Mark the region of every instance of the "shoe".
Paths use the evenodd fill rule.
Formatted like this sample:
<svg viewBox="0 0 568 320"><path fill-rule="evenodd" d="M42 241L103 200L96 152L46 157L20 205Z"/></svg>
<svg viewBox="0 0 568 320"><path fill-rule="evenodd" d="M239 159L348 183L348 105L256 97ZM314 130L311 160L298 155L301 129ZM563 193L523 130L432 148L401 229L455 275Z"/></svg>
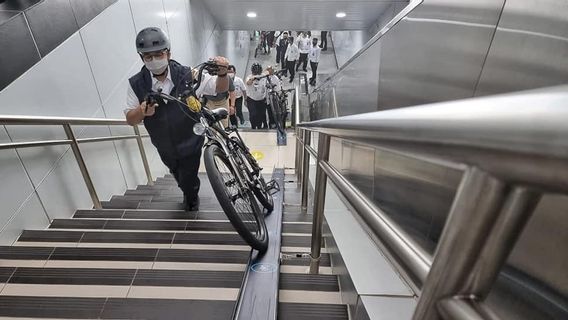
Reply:
<svg viewBox="0 0 568 320"><path fill-rule="evenodd" d="M184 210L187 212L193 211L197 211L199 210L200 200L198 195L193 201L192 201L187 198L189 198L188 196L184 196Z"/></svg>
<svg viewBox="0 0 568 320"><path fill-rule="evenodd" d="M293 79L291 79L290 78L289 83L293 83Z"/></svg>
<svg viewBox="0 0 568 320"><path fill-rule="evenodd" d="M245 121L244 120L240 120L240 124L243 125L244 125Z"/></svg>
<svg viewBox="0 0 568 320"><path fill-rule="evenodd" d="M307 69L303 69L304 72L307 72Z"/></svg>

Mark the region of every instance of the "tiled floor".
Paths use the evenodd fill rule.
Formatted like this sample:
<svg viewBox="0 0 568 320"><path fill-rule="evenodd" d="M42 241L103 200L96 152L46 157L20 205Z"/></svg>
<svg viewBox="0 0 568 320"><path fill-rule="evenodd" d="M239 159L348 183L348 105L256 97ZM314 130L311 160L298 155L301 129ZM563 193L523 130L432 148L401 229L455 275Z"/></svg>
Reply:
<svg viewBox="0 0 568 320"><path fill-rule="evenodd" d="M228 319L232 314L249 258L250 249L236 233L215 199L205 176L202 176L201 211L189 213L181 210L181 194L170 176L157 179L155 186L140 186L108 201L103 210L78 210L72 219L55 219L47 230L26 230L12 247L0 247L0 317L102 319L120 318L169 319ZM309 319L347 319L346 308L341 302L337 279L332 273L329 256L324 248L321 263L321 274L316 276L306 274L308 258L283 259L281 271L279 319L298 319L298 312L311 315ZM286 211L283 218L282 250L286 253L309 252L312 215L300 212L298 189L287 183L291 187L285 191Z"/></svg>

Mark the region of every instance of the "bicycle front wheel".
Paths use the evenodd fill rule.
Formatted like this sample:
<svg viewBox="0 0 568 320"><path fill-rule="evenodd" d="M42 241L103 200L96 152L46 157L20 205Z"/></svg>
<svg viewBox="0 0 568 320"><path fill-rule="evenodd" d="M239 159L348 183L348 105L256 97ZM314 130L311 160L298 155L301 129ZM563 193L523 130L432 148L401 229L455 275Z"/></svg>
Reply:
<svg viewBox="0 0 568 320"><path fill-rule="evenodd" d="M208 177L211 183L214 192L220 204L231 223L239 234L252 248L264 253L268 248L268 234L263 215L253 194L249 189L241 186L238 180L238 176L231 165L227 156L219 146L215 145L209 145L204 152L204 161Z"/></svg>

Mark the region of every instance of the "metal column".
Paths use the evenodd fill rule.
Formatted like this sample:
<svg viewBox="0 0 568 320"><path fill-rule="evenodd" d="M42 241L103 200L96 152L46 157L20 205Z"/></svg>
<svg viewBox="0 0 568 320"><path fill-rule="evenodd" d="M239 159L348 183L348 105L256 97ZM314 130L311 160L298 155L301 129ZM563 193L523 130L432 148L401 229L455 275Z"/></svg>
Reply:
<svg viewBox="0 0 568 320"><path fill-rule="evenodd" d="M319 163L325 163L329 160L330 142L330 136L325 134L320 133L318 143L318 151L316 171L315 191L314 198L314 209L312 229L310 273L315 274L319 273L319 267L321 254L322 238L322 234L324 214L325 197L326 193L327 176Z"/></svg>
<svg viewBox="0 0 568 320"><path fill-rule="evenodd" d="M76 138L72 129L69 124L64 124L63 127L65 131L67 137L71 142L71 148L73 152L80 169L82 175L85 182L93 203L95 209L102 209L102 207L90 176L83 158Z"/></svg>

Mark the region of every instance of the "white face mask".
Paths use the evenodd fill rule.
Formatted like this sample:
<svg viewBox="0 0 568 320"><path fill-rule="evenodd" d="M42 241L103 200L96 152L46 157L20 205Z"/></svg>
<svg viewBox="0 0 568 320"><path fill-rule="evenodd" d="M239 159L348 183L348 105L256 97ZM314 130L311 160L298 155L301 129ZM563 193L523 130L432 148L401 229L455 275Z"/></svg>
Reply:
<svg viewBox="0 0 568 320"><path fill-rule="evenodd" d="M235 73L228 73L230 77L234 79L235 75Z"/></svg>
<svg viewBox="0 0 568 320"><path fill-rule="evenodd" d="M166 58L162 59L158 59L154 58L151 62L144 61L144 63L147 69L151 71L153 74L158 75L162 74L166 69L168 65L168 59Z"/></svg>

